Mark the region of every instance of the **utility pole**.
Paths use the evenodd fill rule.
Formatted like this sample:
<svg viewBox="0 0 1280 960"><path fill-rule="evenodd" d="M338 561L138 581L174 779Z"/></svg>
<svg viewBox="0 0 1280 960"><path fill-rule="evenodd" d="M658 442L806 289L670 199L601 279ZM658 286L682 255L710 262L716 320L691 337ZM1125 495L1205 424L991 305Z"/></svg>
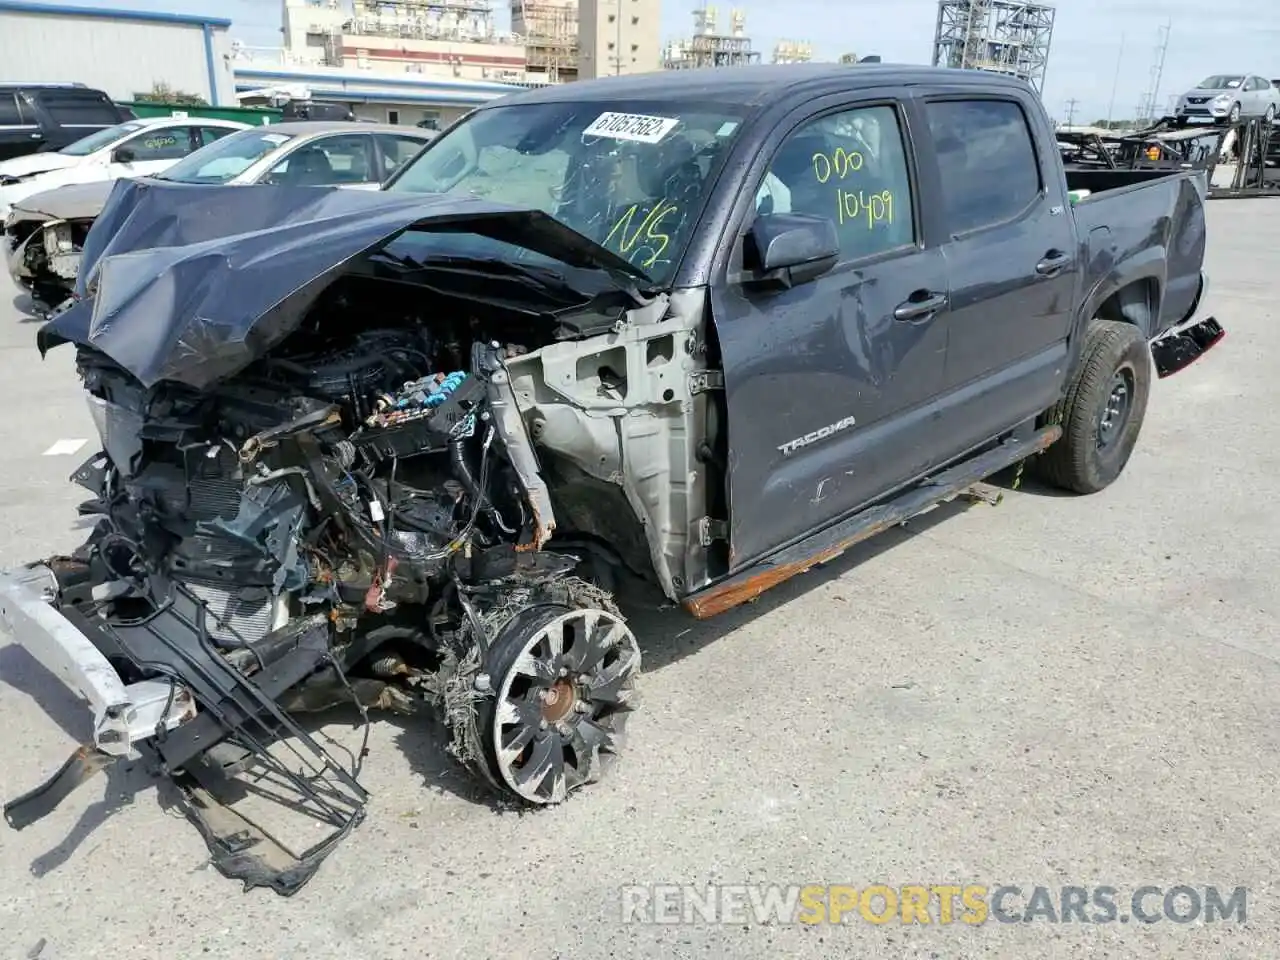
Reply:
<svg viewBox="0 0 1280 960"><path fill-rule="evenodd" d="M1152 121L1156 120L1155 114L1165 59L1171 31L1171 20L1166 20L1166 23L1159 28L1157 45L1153 64L1150 71L1150 84L1143 100L1143 107L1141 111L1146 118Z"/></svg>
<svg viewBox="0 0 1280 960"><path fill-rule="evenodd" d="M1124 55L1125 43L1125 36L1123 33L1120 39L1120 46L1117 58L1116 65L1106 119L1108 129L1110 129L1112 123L1120 73Z"/></svg>
<svg viewBox="0 0 1280 960"><path fill-rule="evenodd" d="M1079 101L1075 98L1072 98L1066 101L1067 116L1066 121L1066 126L1069 127L1073 126L1076 107Z"/></svg>

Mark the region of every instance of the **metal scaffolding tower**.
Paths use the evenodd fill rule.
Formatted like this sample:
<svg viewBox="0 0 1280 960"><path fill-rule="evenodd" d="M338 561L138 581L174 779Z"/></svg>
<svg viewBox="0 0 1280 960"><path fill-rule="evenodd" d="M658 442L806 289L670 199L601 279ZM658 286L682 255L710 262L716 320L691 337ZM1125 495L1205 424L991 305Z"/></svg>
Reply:
<svg viewBox="0 0 1280 960"><path fill-rule="evenodd" d="M1046 3L1020 2L1016 0L939 0L933 57L933 66L983 70L1016 76L1029 82L1037 92L1042 91L1050 47L1056 7Z"/></svg>
<svg viewBox="0 0 1280 960"><path fill-rule="evenodd" d="M666 48L663 61L663 69L688 69L704 67L724 67L760 63L761 53L752 49L752 41L745 33L745 14L739 9L731 10L731 31L727 35L717 31L717 12L715 7L707 7L694 11L696 31L690 38L673 41Z"/></svg>

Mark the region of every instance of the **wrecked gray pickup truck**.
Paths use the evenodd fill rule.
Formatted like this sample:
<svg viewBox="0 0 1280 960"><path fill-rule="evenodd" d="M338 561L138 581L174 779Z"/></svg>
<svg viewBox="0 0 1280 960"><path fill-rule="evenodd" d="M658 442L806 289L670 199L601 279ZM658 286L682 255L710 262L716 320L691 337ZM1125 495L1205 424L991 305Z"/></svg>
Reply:
<svg viewBox="0 0 1280 960"><path fill-rule="evenodd" d="M610 597L618 573L638 574L699 618L718 614L1029 457L1053 483L1087 494L1116 480L1135 446L1153 377L1182 369L1222 336L1205 313L1203 183L1187 174L1097 191L1074 208L1044 110L1026 84L969 71L817 65L649 75L524 93L478 109L441 136L380 193L250 187L234 190L139 181L118 187L85 242L80 301L40 329L41 350L73 343L103 450L75 473L97 526L80 550L0 577L0 612L16 639L93 705L95 734L44 787L4 807L15 828L38 820L90 773L137 747L179 785L224 874L290 894L363 814L364 788L297 716L341 703L441 716L456 756L506 795L550 805L596 777L619 748L641 661L637 641ZM296 856L219 801L225 779L264 767L335 827L330 840Z"/></svg>

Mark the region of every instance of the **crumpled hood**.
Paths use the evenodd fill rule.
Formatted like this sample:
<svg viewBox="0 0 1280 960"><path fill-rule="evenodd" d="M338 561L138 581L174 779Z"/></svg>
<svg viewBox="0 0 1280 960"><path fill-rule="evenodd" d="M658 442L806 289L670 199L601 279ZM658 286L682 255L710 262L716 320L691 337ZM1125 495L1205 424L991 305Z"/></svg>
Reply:
<svg viewBox="0 0 1280 960"><path fill-rule="evenodd" d="M73 167L83 161L84 157L71 156L52 152L25 155L0 162L0 186L6 177L24 177L36 174Z"/></svg>
<svg viewBox="0 0 1280 960"><path fill-rule="evenodd" d="M481 234L541 253L576 267L596 268L641 279L645 275L611 252L540 211L516 208L475 198L310 187L189 185L143 179L118 181L85 241L76 293L83 299L41 327L36 340L42 354L59 343L71 342L99 349L148 387L166 380L202 389L243 369L295 330L315 300L351 260L382 245L410 227Z"/></svg>
<svg viewBox="0 0 1280 960"><path fill-rule="evenodd" d="M13 203L13 210L21 214L36 214L52 220L94 219L101 211L114 186L113 181L97 181L90 183L67 185L35 193Z"/></svg>

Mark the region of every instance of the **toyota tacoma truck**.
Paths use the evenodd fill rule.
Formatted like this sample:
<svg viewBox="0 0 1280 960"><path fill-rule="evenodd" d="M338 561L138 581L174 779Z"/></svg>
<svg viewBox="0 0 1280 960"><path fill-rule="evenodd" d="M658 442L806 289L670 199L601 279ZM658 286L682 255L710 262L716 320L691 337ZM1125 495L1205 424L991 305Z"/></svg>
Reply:
<svg viewBox="0 0 1280 960"><path fill-rule="evenodd" d="M45 785L5 806L12 828L36 821L93 772L137 750L177 785L224 875L291 894L362 817L367 797L357 774L303 716L338 704L440 716L457 759L518 803L552 805L596 778L620 750L641 664L640 644L611 595L623 576L642 577L699 619L729 609L946 499L990 489L983 478L1023 466L1071 492L1095 494L1117 479L1136 445L1153 381L1187 366L1223 336L1206 311L1204 173L1172 172L1072 186L1040 102L1024 83L984 73L879 65L811 65L673 72L578 83L508 96L458 121L378 193L250 186L236 191L142 180L120 183L86 239L77 300L39 329L40 350L72 345L102 449L75 472L94 529L79 549L4 574L0 610L13 638L90 703L95 732ZM264 770L334 827L327 841L295 854L231 807L228 782Z"/></svg>

